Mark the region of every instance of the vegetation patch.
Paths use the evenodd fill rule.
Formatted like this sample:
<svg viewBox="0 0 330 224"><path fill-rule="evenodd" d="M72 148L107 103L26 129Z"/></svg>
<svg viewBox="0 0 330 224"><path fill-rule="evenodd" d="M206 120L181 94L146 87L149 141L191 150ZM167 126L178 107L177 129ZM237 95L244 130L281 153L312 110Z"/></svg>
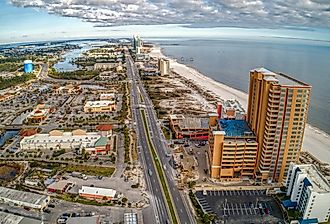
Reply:
<svg viewBox="0 0 330 224"><path fill-rule="evenodd" d="M97 175L103 176L107 176L109 177L114 173L115 169L114 167L106 167L96 166L78 165L68 165L65 167L65 171L70 172L80 172L85 174L99 176Z"/></svg>
<svg viewBox="0 0 330 224"><path fill-rule="evenodd" d="M16 76L12 78L5 79L1 77L0 78L0 89L4 89L20 84L22 84L30 80L35 78L36 76L34 74L30 73L26 74L25 74L18 76Z"/></svg>
<svg viewBox="0 0 330 224"><path fill-rule="evenodd" d="M51 68L49 74L50 77L57 79L61 79L76 80L89 80L93 78L98 75L98 72L93 70L92 71L82 70L70 71L62 72L56 71L56 69L55 68Z"/></svg>
<svg viewBox="0 0 330 224"><path fill-rule="evenodd" d="M174 206L172 202L170 193L168 189L169 189L163 172L162 167L158 159L157 153L156 152L151 141L149 134L146 129L148 143L149 147L151 150L153 158L153 160L156 166L158 175L160 179L165 197L170 211L173 223L178 223L178 222L175 211ZM146 119L145 113L146 112L142 111L142 115L144 126L144 128L148 127Z"/></svg>

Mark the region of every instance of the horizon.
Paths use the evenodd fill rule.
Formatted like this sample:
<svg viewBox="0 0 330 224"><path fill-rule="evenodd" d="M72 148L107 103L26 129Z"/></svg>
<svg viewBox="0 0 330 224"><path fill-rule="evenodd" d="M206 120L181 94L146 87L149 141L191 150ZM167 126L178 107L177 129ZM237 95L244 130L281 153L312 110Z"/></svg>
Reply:
<svg viewBox="0 0 330 224"><path fill-rule="evenodd" d="M27 3L30 1L25 1L24 5L19 5L17 0L0 2L0 22L1 26L0 35L0 45L6 44L57 40L99 38L125 38L130 37L134 34L137 34L144 38L177 38L181 37L192 38L240 38L259 39L276 38L299 39L321 41L330 41L330 29L327 27L313 26L313 23L303 23L294 25L286 24L276 24L272 25L260 24L250 24L240 20L236 23L197 23L175 23L153 24L148 23L144 24L130 24L124 25L120 23L115 23L111 25L101 24L94 21L92 22L74 15L70 16L55 12L48 11L41 6L32 6ZM13 2L17 5L24 7L15 6Z"/></svg>

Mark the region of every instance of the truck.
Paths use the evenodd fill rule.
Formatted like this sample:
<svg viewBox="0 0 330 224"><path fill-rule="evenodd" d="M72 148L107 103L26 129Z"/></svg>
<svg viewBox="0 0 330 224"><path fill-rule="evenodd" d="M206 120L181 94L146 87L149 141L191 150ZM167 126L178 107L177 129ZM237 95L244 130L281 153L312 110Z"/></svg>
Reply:
<svg viewBox="0 0 330 224"><path fill-rule="evenodd" d="M74 177L82 179L87 180L87 176L85 174L78 172L73 172L72 171L71 176Z"/></svg>

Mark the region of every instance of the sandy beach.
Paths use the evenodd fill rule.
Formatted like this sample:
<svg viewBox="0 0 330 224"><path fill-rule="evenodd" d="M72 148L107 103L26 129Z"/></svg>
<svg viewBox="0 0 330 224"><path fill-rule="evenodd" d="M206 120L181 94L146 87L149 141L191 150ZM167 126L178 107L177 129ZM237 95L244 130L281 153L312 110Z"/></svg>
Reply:
<svg viewBox="0 0 330 224"><path fill-rule="evenodd" d="M179 63L176 61L163 55L159 46L153 48L150 54L153 57L162 57L166 58L170 60L170 66L175 72L184 77L191 80L197 85L203 89L210 91L224 100L235 99L239 101L246 110L247 108L248 98L248 94L239 90L233 88L214 80L202 74L195 69ZM316 128L306 124L304 140L303 143L303 150L309 152L321 161L325 162L330 164L330 137L324 132Z"/></svg>

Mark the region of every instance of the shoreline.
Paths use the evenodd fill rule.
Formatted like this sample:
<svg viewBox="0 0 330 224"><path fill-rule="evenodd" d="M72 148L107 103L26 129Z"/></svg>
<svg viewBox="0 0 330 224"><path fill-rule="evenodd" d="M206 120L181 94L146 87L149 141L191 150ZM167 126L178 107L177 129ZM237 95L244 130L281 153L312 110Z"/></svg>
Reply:
<svg viewBox="0 0 330 224"><path fill-rule="evenodd" d="M162 57L170 60L170 68L174 70L177 74L192 81L199 87L205 90L207 90L224 100L235 99L239 101L244 109L247 110L248 98L248 94L244 92L231 87L226 85L211 78L203 74L196 69L186 65L182 64L171 58L164 55L160 46L159 45L155 45L150 53L150 56L155 57ZM325 132L307 123L305 129L302 151L306 151L310 153L318 159L323 162L330 164L330 136Z"/></svg>

